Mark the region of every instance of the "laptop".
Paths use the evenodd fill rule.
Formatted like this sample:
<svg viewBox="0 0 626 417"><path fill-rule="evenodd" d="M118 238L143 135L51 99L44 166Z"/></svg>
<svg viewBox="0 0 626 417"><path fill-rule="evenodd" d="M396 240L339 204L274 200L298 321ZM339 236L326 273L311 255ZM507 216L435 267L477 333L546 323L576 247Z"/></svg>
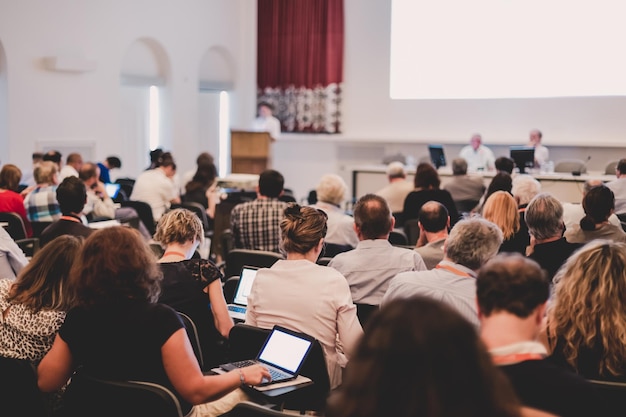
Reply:
<svg viewBox="0 0 626 417"><path fill-rule="evenodd" d="M115 183L106 183L105 185L105 189L107 194L111 199L115 199L118 195L121 187L121 184Z"/></svg>
<svg viewBox="0 0 626 417"><path fill-rule="evenodd" d="M269 369L272 381L264 380L261 385L265 385L292 380L297 377L302 366L311 349L315 339L308 335L290 330L279 325L275 325L266 339L255 360L246 360L228 363L220 365L221 369L228 371L239 368L256 364L261 364Z"/></svg>
<svg viewBox="0 0 626 417"><path fill-rule="evenodd" d="M259 268L251 266L244 266L241 272L233 300L233 303L227 304L227 308L230 316L234 320L244 321L247 307L247 297L251 290L253 282L255 278Z"/></svg>

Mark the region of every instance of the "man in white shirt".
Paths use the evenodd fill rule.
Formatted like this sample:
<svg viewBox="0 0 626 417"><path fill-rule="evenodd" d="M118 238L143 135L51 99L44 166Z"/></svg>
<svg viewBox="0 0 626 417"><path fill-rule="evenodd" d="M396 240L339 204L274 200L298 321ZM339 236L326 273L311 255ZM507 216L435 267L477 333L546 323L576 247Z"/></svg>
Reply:
<svg viewBox="0 0 626 417"><path fill-rule="evenodd" d="M541 144L542 137L542 133L538 129L534 129L530 131L529 144L528 146L535 148L534 154L535 162L535 168L540 168L544 164L549 161L549 149Z"/></svg>
<svg viewBox="0 0 626 417"><path fill-rule="evenodd" d="M70 153L67 157L65 166L62 167L59 174L59 182L61 182L67 177L72 176L77 177L79 176L79 172L83 163L82 156L78 153Z"/></svg>
<svg viewBox="0 0 626 417"><path fill-rule="evenodd" d="M607 183L606 184L607 187L612 190L615 196L615 214L621 214L626 213L626 159L621 159L618 163L616 167L616 173L617 179Z"/></svg>
<svg viewBox="0 0 626 417"><path fill-rule="evenodd" d="M482 138L480 134L474 134L470 140L470 144L463 147L459 154L459 156L467 161L468 167L468 171L473 172L480 171L495 170L495 157L492 151L487 147L482 144Z"/></svg>
<svg viewBox="0 0 626 417"><path fill-rule="evenodd" d="M392 213L398 213L403 211L405 198L415 188L413 182L406 179L406 172L404 164L398 161L395 161L388 164L386 171L389 184L374 193L384 198L390 206Z"/></svg>
<svg viewBox="0 0 626 417"><path fill-rule="evenodd" d="M176 172L176 165L170 152L165 152L158 160L158 165L156 168L147 170L140 174L136 180L129 200L136 200L145 202L151 205L154 222L157 222L165 211L169 209L172 203L180 204L180 198L178 194L178 189L173 179Z"/></svg>
<svg viewBox="0 0 626 417"><path fill-rule="evenodd" d="M279 139L281 132L281 126L280 122L277 118L273 116L273 107L270 103L266 102L261 102L258 106L258 117L254 121L252 127L254 131L264 132L264 131L269 133L271 137L275 140Z"/></svg>

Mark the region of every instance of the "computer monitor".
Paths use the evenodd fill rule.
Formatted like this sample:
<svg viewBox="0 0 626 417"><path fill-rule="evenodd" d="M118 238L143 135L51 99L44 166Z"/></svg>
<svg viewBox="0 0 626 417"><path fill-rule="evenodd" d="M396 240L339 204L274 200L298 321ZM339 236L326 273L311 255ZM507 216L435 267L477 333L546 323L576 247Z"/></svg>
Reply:
<svg viewBox="0 0 626 417"><path fill-rule="evenodd" d="M510 146L510 158L515 162L515 166L519 168L519 173L525 173L527 168L534 168L534 153L535 149L534 147L520 146Z"/></svg>
<svg viewBox="0 0 626 417"><path fill-rule="evenodd" d="M431 160L434 166L438 169L439 167L446 166L446 160L444 152L442 145L429 145L428 147L430 155Z"/></svg>

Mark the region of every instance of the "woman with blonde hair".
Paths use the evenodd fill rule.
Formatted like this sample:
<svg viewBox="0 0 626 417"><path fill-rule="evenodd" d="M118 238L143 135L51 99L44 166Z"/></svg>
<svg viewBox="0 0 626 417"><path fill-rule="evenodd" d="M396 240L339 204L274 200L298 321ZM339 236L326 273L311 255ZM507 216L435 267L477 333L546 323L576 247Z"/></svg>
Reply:
<svg viewBox="0 0 626 417"><path fill-rule="evenodd" d="M169 305L191 317L198 329L206 370L226 361L225 340L234 324L228 313L222 289L222 273L211 261L198 258L192 258L198 246L204 238L204 232L202 222L196 214L186 209L175 209L165 213L158 222L154 239L164 247L165 251L159 261L159 265L164 275L159 302Z"/></svg>
<svg viewBox="0 0 626 417"><path fill-rule="evenodd" d="M555 285L553 302L549 305L542 336L551 358L555 364L568 368L589 379L626 382L626 312L624 308L626 297L626 243L603 240L595 240L582 247L569 258L554 278Z"/></svg>
<svg viewBox="0 0 626 417"><path fill-rule="evenodd" d="M530 242L530 236L526 233L521 233L520 222L520 216L517 203L512 195L505 191L495 191L486 201L482 210L482 217L496 224L501 230L503 234L504 240L498 252L517 252L526 255L526 248Z"/></svg>
<svg viewBox="0 0 626 417"><path fill-rule="evenodd" d="M362 334L362 329L356 314L356 307L353 303L349 286L344 276L335 269L315 264L323 249L327 226L327 214L319 209L292 204L284 210L284 217L280 224L282 249L287 259L278 261L270 268L259 269L248 297L248 306L246 314L246 324L270 329L276 324L313 336L323 345L332 389L341 383L341 372L354 349L357 341Z"/></svg>

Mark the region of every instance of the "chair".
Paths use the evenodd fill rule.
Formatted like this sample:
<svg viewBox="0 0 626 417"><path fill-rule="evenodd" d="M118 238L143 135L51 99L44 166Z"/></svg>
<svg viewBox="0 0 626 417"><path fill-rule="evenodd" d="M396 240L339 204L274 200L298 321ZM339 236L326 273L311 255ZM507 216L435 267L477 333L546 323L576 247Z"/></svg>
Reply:
<svg viewBox="0 0 626 417"><path fill-rule="evenodd" d="M555 163L554 172L559 172L576 173L574 172L582 173L586 173L587 171L586 165L585 161L578 159L563 159Z"/></svg>
<svg viewBox="0 0 626 417"><path fill-rule="evenodd" d="M418 219L416 218L414 219L410 219L406 220L403 227L408 241L408 245L415 246L419 237L420 231L419 233Z"/></svg>
<svg viewBox="0 0 626 417"><path fill-rule="evenodd" d="M266 416L283 417L290 414L283 413L285 412L272 409L267 406L259 404L249 401L244 401L237 404L228 412L221 415L224 417L262 417Z"/></svg>
<svg viewBox="0 0 626 417"><path fill-rule="evenodd" d="M324 257L329 257L331 258L340 253L346 252L351 250L354 249L351 245L344 245L324 242L324 248L323 253Z"/></svg>
<svg viewBox="0 0 626 417"><path fill-rule="evenodd" d="M126 177L124 178L117 178L115 182L115 183L120 184L121 188L121 191L123 191L127 199L130 199L134 185L135 181L135 179L134 179Z"/></svg>
<svg viewBox="0 0 626 417"><path fill-rule="evenodd" d="M200 203L194 202L182 202L181 207L189 210L195 213L200 219L203 225L204 233L205 237L213 237L213 221L208 216L204 207Z"/></svg>
<svg viewBox="0 0 626 417"><path fill-rule="evenodd" d="M227 278L222 287L226 303L233 303L236 290L239 282L240 276L232 276Z"/></svg>
<svg viewBox="0 0 626 417"><path fill-rule="evenodd" d="M598 380L589 380L596 390L597 393L605 408L603 416L612 417L623 416L626 408L626 383L602 381Z"/></svg>
<svg viewBox="0 0 626 417"><path fill-rule="evenodd" d="M79 372L73 376L63 398L64 408L63 413L64 417L83 417L87 416L94 417L134 417L139 416L162 417L185 417L178 399L171 390L158 384L141 381L117 381L100 379Z"/></svg>
<svg viewBox="0 0 626 417"><path fill-rule="evenodd" d="M23 220L19 214L12 212L0 212L0 225L5 228L5 229L14 240L23 239L27 237L27 232Z"/></svg>
<svg viewBox="0 0 626 417"><path fill-rule="evenodd" d="M612 161L610 162L606 165L604 174L607 175L615 175L616 173L617 166L619 162L619 161L615 160L617 161Z"/></svg>
<svg viewBox="0 0 626 417"><path fill-rule="evenodd" d="M379 310L379 306L377 305L363 304L359 303L355 303L357 310L357 316L362 327L364 327L372 314Z"/></svg>
<svg viewBox="0 0 626 417"><path fill-rule="evenodd" d="M458 200L454 202L456 207L459 214L468 213L469 213L479 204L479 200Z"/></svg>
<svg viewBox="0 0 626 417"><path fill-rule="evenodd" d="M332 257L320 256L316 262L318 265L327 266L333 258Z"/></svg>
<svg viewBox="0 0 626 417"><path fill-rule="evenodd" d="M28 361L24 360L0 357L0 384L3 388L0 391L0 402L2 409L2 415L10 416L33 417L39 417L47 415L43 397L38 389L36 371L33 365Z"/></svg>
<svg viewBox="0 0 626 417"><path fill-rule="evenodd" d="M388 240L392 245L401 246L407 246L408 244L408 239L406 235L403 230L399 229L395 229L390 232Z"/></svg>
<svg viewBox="0 0 626 417"><path fill-rule="evenodd" d="M15 240L16 243L28 258L32 258L40 249L39 238L25 238L21 239Z"/></svg>
<svg viewBox="0 0 626 417"><path fill-rule="evenodd" d="M269 268L277 261L285 258L281 255L275 252L246 249L233 249L225 256L224 263L224 277L239 276L244 265L254 266L262 268L265 267Z"/></svg>
<svg viewBox="0 0 626 417"><path fill-rule="evenodd" d="M41 221L37 222L31 222L31 226L33 233L32 237L40 238L41 234L49 225L53 223L54 222L48 221Z"/></svg>
<svg viewBox="0 0 626 417"><path fill-rule="evenodd" d="M142 201L134 200L127 200L120 203L121 207L130 207L134 208L141 221L143 222L151 236L155 235L156 227L151 206L147 203Z"/></svg>
<svg viewBox="0 0 626 417"><path fill-rule="evenodd" d="M185 326L186 331L191 344L195 355L201 368L204 369L204 362L202 350L197 327L192 319L186 314L180 311L176 311L182 320Z"/></svg>

